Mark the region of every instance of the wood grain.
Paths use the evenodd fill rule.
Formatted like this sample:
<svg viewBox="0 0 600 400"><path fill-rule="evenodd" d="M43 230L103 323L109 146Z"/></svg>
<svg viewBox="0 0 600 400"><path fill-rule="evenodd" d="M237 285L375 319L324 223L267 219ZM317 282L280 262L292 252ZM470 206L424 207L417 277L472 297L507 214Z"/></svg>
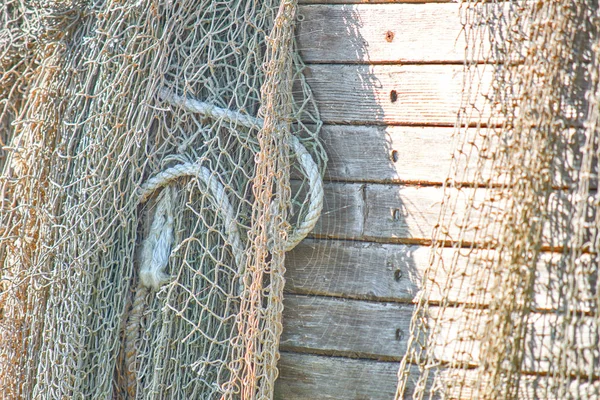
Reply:
<svg viewBox="0 0 600 400"><path fill-rule="evenodd" d="M284 351L307 352L319 354L391 361L400 361L408 345L410 323L413 313L412 305L293 295L287 295L284 301L284 312L283 317L284 329L279 347ZM430 344L435 358L441 361L454 361L474 366L478 364L488 311L484 310L453 308L442 309L430 306L426 323L433 329L434 324L438 333ZM550 362L560 349L555 340L565 320L563 315L530 313L527 320L522 369L527 372L550 372ZM567 349L567 356L572 360L578 359L586 361L566 366L571 374L587 374L585 366L600 363L600 348L594 345L596 339L593 317L571 316L567 318L579 321L570 333L577 337L575 349Z"/></svg>
<svg viewBox="0 0 600 400"><path fill-rule="evenodd" d="M364 230L365 208L366 205L364 200L365 192L365 185L360 184L326 183L324 186L324 203L323 210L315 228L312 233L328 237L362 238ZM292 185L293 190L297 189L298 183L294 181Z"/></svg>
<svg viewBox="0 0 600 400"><path fill-rule="evenodd" d="M412 302L423 289L423 277L430 265L431 248L425 246L330 240L307 239L286 256L286 293L406 303ZM497 255L494 251L460 250L445 248L435 257L434 269L429 272L431 277L428 293L429 302L440 302L443 298L452 303L488 305L492 296L491 290L485 290L494 286L494 279L490 272L489 264ZM598 279L591 256L583 256L577 271L579 301L577 305L567 303L562 294L564 283L562 275L565 261L559 253L543 253L536 267L536 280L533 290L533 309L538 310L562 310L578 306L577 312L589 312L595 308L595 297L594 282Z"/></svg>
<svg viewBox="0 0 600 400"><path fill-rule="evenodd" d="M421 287L422 275L429 264L430 248L423 246L387 244L347 241L310 239L306 239L286 256L286 291L290 293L308 294L395 302L412 302Z"/></svg>
<svg viewBox="0 0 600 400"><path fill-rule="evenodd" d="M398 363L359 359L355 359L283 352L278 367L280 371L279 377L275 384L275 400L349 400L392 400L396 389ZM525 375L520 378L518 398L522 400L546 399L553 400L561 400L556 391L556 385L551 378L545 376ZM439 383L443 384L449 380L464 379L464 386L445 393L447 399L474 399L477 384L476 371L463 370L458 376L456 371L451 376L447 371L438 370L436 376ZM597 395L600 385L600 381L588 382L573 380L567 390L572 398L591 400L597 400ZM413 366L408 372L407 389L404 394L404 398L411 398L419 375L417 367Z"/></svg>
<svg viewBox="0 0 600 400"><path fill-rule="evenodd" d="M284 329L279 347L286 351L298 351L323 352L334 355L341 355L364 358L395 360L400 360L405 351L408 338L408 331L414 307L410 304L378 303L351 300L292 295L287 295L284 300Z"/></svg>
<svg viewBox="0 0 600 400"><path fill-rule="evenodd" d="M505 219L505 212L509 199L501 196L501 192L496 190L464 188L460 189L447 189L445 193L443 187L431 186L422 187L401 185L336 183L330 182L324 185L325 194L324 209L321 217L311 235L315 237L362 240L390 243L421 244L430 243L435 226L441 227L438 239L450 242L462 241L464 245L471 242L495 244L501 222ZM544 225L542 241L547 249L559 249L565 244L570 232L569 215L572 205L572 193L565 191L555 191L550 194L546 208L550 217ZM449 211L440 219L442 202L447 202L453 212ZM590 225L590 236L597 228Z"/></svg>
<svg viewBox="0 0 600 400"><path fill-rule="evenodd" d="M463 81L463 67L455 65L343 65L328 64L317 65L312 64L305 69L305 74L313 92L323 121L330 124L389 124L454 126L461 101ZM482 112L483 118L487 118L489 111L484 103L483 96L489 89L491 74L487 71L475 85L481 85L480 94L468 101Z"/></svg>
<svg viewBox="0 0 600 400"><path fill-rule="evenodd" d="M492 167L492 161L499 150L497 135L485 141L486 132L470 129L458 135L453 128L435 127L325 125L321 132L321 140L329 158L325 176L329 180L359 182L441 184L449 177L452 164L455 181L463 183L478 183L483 186L492 183L502 183L506 176L499 167ZM581 130L567 129L560 137L562 149L551 167L555 177L553 183L555 187L571 187L578 182L582 155L580 150L585 142L585 133ZM597 172L592 178L591 187L597 189Z"/></svg>
<svg viewBox="0 0 600 400"><path fill-rule="evenodd" d="M399 183L417 182L422 183L442 183L449 174L453 151L452 128L427 127L371 126L351 126L327 125L322 128L321 139L329 158L325 174L326 178L332 180L362 182L360 181Z"/></svg>
<svg viewBox="0 0 600 400"><path fill-rule="evenodd" d="M280 371L280 376L276 382L275 391L275 399L282 400L331 400L335 399L344 400L354 399L385 400L390 400L394 398L397 382L398 362L380 362L369 360L360 360L284 352L278 364Z"/></svg>
<svg viewBox="0 0 600 400"><path fill-rule="evenodd" d="M459 13L460 5L455 3L447 4L434 3L426 4L385 4L335 5L327 4L301 6L299 10L300 20L297 31L298 44L303 60L307 63L398 63L463 63L466 46Z"/></svg>

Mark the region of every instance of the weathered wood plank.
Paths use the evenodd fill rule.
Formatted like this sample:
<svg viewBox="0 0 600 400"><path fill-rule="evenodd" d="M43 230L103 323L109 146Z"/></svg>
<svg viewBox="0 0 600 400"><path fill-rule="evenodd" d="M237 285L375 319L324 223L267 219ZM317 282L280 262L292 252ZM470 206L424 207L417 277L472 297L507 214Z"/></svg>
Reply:
<svg viewBox="0 0 600 400"><path fill-rule="evenodd" d="M340 299L333 299L307 296L287 295L284 300L284 329L279 347L286 351L297 351L326 352L330 354L386 360L400 360L406 350L408 329L414 308L412 304L379 303Z"/></svg>
<svg viewBox="0 0 600 400"><path fill-rule="evenodd" d="M440 63L449 62L462 63L465 56L465 41L459 14L459 4L442 4L438 3L424 4L335 5L329 4L300 6L299 13L302 17L297 30L298 45L305 63L402 63L419 62Z"/></svg>
<svg viewBox="0 0 600 400"><path fill-rule="evenodd" d="M405 182L442 183L449 174L453 150L452 128L429 127L367 126L351 126L327 125L322 128L321 138L329 159L325 175L327 179L350 181L392 182L396 183Z"/></svg>
<svg viewBox="0 0 600 400"><path fill-rule="evenodd" d="M500 196L498 191L494 190L464 188L460 189L447 189L446 195L443 188L430 186L424 187L399 185L328 183L325 186L325 198L324 211L312 234L316 237L324 237L338 239L355 239L394 243L409 243L422 244L430 242L434 228L438 225L442 201L446 201L453 206L454 214L448 212L440 222L444 228L439 239L454 242L462 239L463 243L476 242L481 243L494 241L497 235L492 232L498 229L505 216L504 212L508 199ZM545 225L543 231L543 244L549 248L558 248L563 247L571 229L568 223L569 210L572 205L571 193L564 191L555 191L549 197L547 209L551 218ZM467 215L466 210L471 202L473 206ZM590 226L589 230L598 228Z"/></svg>
<svg viewBox="0 0 600 400"><path fill-rule="evenodd" d="M393 399L397 383L398 362L380 362L368 360L359 360L283 352L278 365L280 373L275 386L275 399L286 400L331 400L335 399L344 400L355 399L388 400Z"/></svg>
<svg viewBox="0 0 600 400"><path fill-rule="evenodd" d="M463 67L455 65L358 65L312 64L305 69L305 74L319 106L321 118L325 123L336 124L401 124L454 126L461 102L463 79ZM485 119L489 114L481 93L486 93L490 85L491 74L489 72L482 75L481 82L473 85L480 85L480 94L470 100L483 114Z"/></svg>
<svg viewBox="0 0 600 400"><path fill-rule="evenodd" d="M504 179L499 168L492 169L493 154L498 151L497 136L484 141L485 133L470 129L454 138L454 128L434 127L367 126L338 125L325 125L321 132L321 139L329 158L325 177L330 180L384 183L410 183L441 184L446 180L449 174L453 157L456 157L454 167L459 173L454 179L460 182L469 183L477 181L481 185L485 185L489 182L499 183ZM585 132L568 129L561 136L563 149L551 167L555 174L553 185L557 187L568 187L579 181L578 173L581 163L581 149L585 141ZM593 188L597 188L597 170L590 183ZM479 166L480 156L489 161Z"/></svg>
<svg viewBox="0 0 600 400"><path fill-rule="evenodd" d="M437 220L439 208L443 193L442 189L437 187L418 188L409 186L333 183L325 183L325 191L324 210L312 234L322 237L350 239L379 239L391 241L399 240L408 241L425 241L431 239L431 231ZM402 213L394 213L399 208L403 209ZM367 190L375 191L375 194L368 194ZM378 231L377 226L382 228ZM368 222L369 226L364 225Z"/></svg>
<svg viewBox="0 0 600 400"><path fill-rule="evenodd" d="M365 189L366 213L363 236L369 239L381 239L385 238L396 239L427 240L431 239L434 227L437 223L443 198L443 189L439 187L423 187L368 184ZM461 203L457 203L460 208L458 212L462 215L464 208ZM459 229L453 229L451 233L458 237Z"/></svg>
<svg viewBox="0 0 600 400"><path fill-rule="evenodd" d="M363 237L365 208L364 195L365 185L337 183L336 184L326 183L325 186L324 206L321 216L313 233L330 237L337 237L358 238Z"/></svg>
<svg viewBox="0 0 600 400"><path fill-rule="evenodd" d="M312 234L321 237L349 239L365 239L388 242L423 242L431 240L432 231L437 222L443 197L443 189L439 187L420 187L395 185L326 183L324 209L321 217ZM450 232L458 235L458 226Z"/></svg>
<svg viewBox="0 0 600 400"><path fill-rule="evenodd" d="M431 248L426 246L329 240L307 239L286 255L286 293L319 295L392 302L413 302L422 289L423 277L430 265ZM459 250L448 248L442 250L435 260L435 273L431 275L428 300L437 303L444 298L452 303L488 305L493 294L484 288L493 287L494 281L487 264L497 256L495 252L488 251L478 254L476 250ZM533 308L539 310L563 310L577 307L577 312L588 312L595 308L595 284L597 276L591 256L583 256L577 270L579 304L566 304L561 292L565 289L562 274L564 268L561 253L544 253L536 269L536 279L533 292ZM449 269L456 258L455 269Z"/></svg>
<svg viewBox="0 0 600 400"><path fill-rule="evenodd" d="M275 399L280 400L346 400L350 399L389 400L393 399L396 388L399 363L323 356L283 352L278 366L280 373L275 385ZM477 385L477 376L475 371L464 370L452 373L438 369L434 378L444 387L448 387L447 383L464 381L464 386L445 391L445 399L473 399ZM520 378L518 398L522 400L545 399L559 400L557 388L551 377L526 375ZM583 400L597 400L600 389L600 382L580 382L573 380L567 391L571 397ZM411 398L418 375L418 367L412 367L409 372L404 398Z"/></svg>
<svg viewBox="0 0 600 400"><path fill-rule="evenodd" d="M375 300L380 301L411 302L420 290L423 274L429 264L430 248L424 246L387 244L347 241L306 239L286 256L286 291L292 293L320 295Z"/></svg>
<svg viewBox="0 0 600 400"><path fill-rule="evenodd" d="M284 301L284 311L283 318L284 328L279 347L285 351L308 352L340 356L349 356L399 362L406 351L413 309L411 305L291 295L287 295ZM446 362L455 361L470 365L478 365L481 348L481 342L486 324L487 310L448 308L443 312L438 307L430 307L428 324L437 324L438 333L431 345L435 359ZM528 372L547 372L551 370L551 360L555 359L562 346L556 346L557 330L565 320L563 316L556 314L541 314L531 313L528 318L522 369ZM571 374L587 374L586 365L594 365L600 362L600 350L595 343L597 334L593 317L577 317L578 324L568 333L577 338L576 349L568 349L566 355L571 360L580 360L567 366Z"/></svg>

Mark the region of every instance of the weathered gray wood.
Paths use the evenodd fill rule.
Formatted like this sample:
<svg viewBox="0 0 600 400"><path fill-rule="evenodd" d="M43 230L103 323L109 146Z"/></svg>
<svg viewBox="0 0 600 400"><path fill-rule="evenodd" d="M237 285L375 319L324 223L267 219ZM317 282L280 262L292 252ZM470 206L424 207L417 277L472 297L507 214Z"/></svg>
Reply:
<svg viewBox="0 0 600 400"><path fill-rule="evenodd" d="M424 246L385 244L363 242L306 239L292 251L286 255L286 292L364 299L381 301L412 302L421 287L422 275L429 264L430 248Z"/></svg>
<svg viewBox="0 0 600 400"><path fill-rule="evenodd" d="M465 41L459 14L459 4L446 4L433 3L427 4L334 5L328 4L300 6L301 21L298 25L297 35L299 48L304 61L308 63L376 63L423 62L438 63L451 62L462 63L465 56Z"/></svg>
<svg viewBox="0 0 600 400"><path fill-rule="evenodd" d="M424 187L399 185L327 183L325 187L325 203L323 213L312 234L313 236L343 239L355 239L394 243L411 243L422 244L431 242L434 227L438 225L442 201L452 205L454 214L448 212L442 220L444 229L438 239L453 242L460 240L464 243L475 242L481 244L489 241L493 245L498 235L491 232L498 229L505 216L504 212L508 199L499 196L499 191L493 190L464 188L460 189L448 189L444 195L444 188L429 186ZM572 206L571 193L564 191L555 191L550 195L548 209L551 220L544 225L543 242L547 248L560 248L565 245L571 228L568 224L569 210ZM466 210L471 202L473 206L467 215Z"/></svg>
<svg viewBox="0 0 600 400"><path fill-rule="evenodd" d="M408 186L363 184L325 183L325 193L324 210L312 234L321 237L352 239L377 239L383 241L427 241L431 239L431 231L437 220L439 212L439 206L442 199L443 191L440 187L427 187L419 188ZM402 211L395 213L397 209Z"/></svg>
<svg viewBox="0 0 600 400"><path fill-rule="evenodd" d="M367 358L391 360L400 360L406 349L408 337L408 330L414 306L410 304L379 303L350 300L291 295L286 295L284 301L284 329L279 347L286 351L307 351Z"/></svg>
<svg viewBox="0 0 600 400"><path fill-rule="evenodd" d="M369 360L360 360L283 352L278 365L280 372L275 388L275 399L282 400L330 400L337 399L341 400L358 399L381 400L392 400L396 389L397 381L398 362L380 362Z"/></svg>
<svg viewBox="0 0 600 400"><path fill-rule="evenodd" d="M364 225L365 207L364 196L365 185L360 184L330 183L325 183L325 189L324 207L320 219L312 233L333 238L337 237L354 238L359 238L363 237Z"/></svg>
<svg viewBox="0 0 600 400"><path fill-rule="evenodd" d="M442 183L448 175L453 151L452 128L428 127L368 126L351 126L327 125L322 128L321 138L329 159L325 173L327 179L350 181Z"/></svg>
<svg viewBox="0 0 600 400"><path fill-rule="evenodd" d="M440 187L421 187L394 185L327 183L325 188L325 203L323 213L313 232L313 235L335 238L352 239L366 239L387 242L423 243L431 240L433 228L437 222L444 190ZM454 227L450 233L458 234L458 227Z"/></svg>
<svg viewBox="0 0 600 400"><path fill-rule="evenodd" d="M380 239L384 238L397 239L428 240L432 238L433 228L437 223L443 198L443 189L439 187L423 187L369 184L365 189L366 194L365 198L367 214L365 218L364 237L371 239ZM454 229L451 233L458 235L458 229ZM462 214L464 207L457 211Z"/></svg>
<svg viewBox="0 0 600 400"><path fill-rule="evenodd" d="M322 119L325 123L354 124L405 124L454 126L456 117L461 101L463 81L463 66L453 65L342 65L328 64L318 65L312 64L305 69L305 74L317 101ZM484 119L489 114L483 100L483 96L489 88L491 76L488 71L483 75L480 83L475 83L473 87L480 85L480 94L471 100L483 113Z"/></svg>
<svg viewBox="0 0 600 400"><path fill-rule="evenodd" d="M423 277L430 266L431 248L425 246L329 240L307 239L286 255L286 293L305 294L396 302L413 302L423 288ZM460 250L447 248L441 249L434 259L434 272L430 272L430 282L427 297L431 302L439 302L444 298L452 303L463 303L485 305L489 304L492 294L487 288L493 287L494 279L487 264L498 255L493 251ZM588 312L595 307L595 296L594 283L598 277L594 274L593 258L583 255L577 271L579 304L566 304L562 294L564 283L561 274L564 269L562 257L560 253L543 253L536 269L536 279L532 306L538 310L561 310L576 307L578 312Z"/></svg>
<svg viewBox="0 0 600 400"><path fill-rule="evenodd" d="M371 400L392 400L395 393L399 363L302 354L283 352L279 364L280 373L275 385L275 400L346 400L350 399ZM545 399L559 400L554 379L545 376L525 375L520 378L518 398L522 400ZM438 381L452 383L459 379L464 381L464 386L446 392L446 399L470 399L474 398L477 381L476 371L466 370L459 374L455 372L451 375L441 369L435 374ZM600 381L590 382L573 380L567 391L575 399L597 400L600 389ZM408 373L407 388L403 398L411 398L418 375L418 368L413 366Z"/></svg>
<svg viewBox="0 0 600 400"><path fill-rule="evenodd" d="M279 348L285 351L306 352L394 361L400 361L406 350L413 310L412 305L367 302L363 301L292 295L287 295L284 300L283 331ZM437 324L435 341L431 343L434 357L442 361L456 361L470 365L478 365L481 348L481 342L486 324L487 310L448 308L443 311L436 307L429 307L428 325ZM555 358L560 346L555 346L556 330L564 321L563 316L555 314L531 314L528 318L522 369L529 372L550 372L550 360ZM571 360L585 359L585 363L567 365L571 373L586 374L585 365L600 363L600 350L595 343L597 334L594 330L595 323L591 317L579 317L580 322L571 332L577 339L578 355L570 348L567 353Z"/></svg>
<svg viewBox="0 0 600 400"><path fill-rule="evenodd" d="M338 181L371 182L380 183L405 183L442 184L449 175L453 157L456 157L454 168L460 173L454 179L464 183L477 182L481 185L485 185L490 181L497 183L504 180L498 167L492 172L491 162L478 166L480 150L485 149L483 157L492 158L490 154L497 149L497 139L484 141L484 132L477 133L475 129L460 134L460 139L453 136L454 128L434 127L367 126L338 125L325 125L321 132L321 140L330 159L324 174L327 179ZM562 138L575 144L564 148L562 155L552 168L556 172L554 184L557 187L567 187L578 181L578 172L582 157L580 149L585 139L584 131L567 130ZM591 186L597 188L597 180L594 176Z"/></svg>

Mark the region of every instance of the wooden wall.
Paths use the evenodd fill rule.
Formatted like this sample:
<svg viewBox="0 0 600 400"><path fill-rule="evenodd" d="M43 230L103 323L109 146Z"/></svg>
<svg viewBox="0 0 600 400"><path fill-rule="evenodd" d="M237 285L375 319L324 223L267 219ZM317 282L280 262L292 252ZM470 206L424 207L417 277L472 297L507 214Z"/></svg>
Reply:
<svg viewBox="0 0 600 400"><path fill-rule="evenodd" d="M326 201L324 213L313 234L288 255L283 337L281 343L280 377L276 387L276 398L288 400L337 399L392 399L395 393L397 368L405 351L415 297L420 289L422 276L429 263L429 242L441 208L442 184L448 174L453 150L451 137L461 97L464 49L458 3L377 0L303 0L300 8L301 20L297 33L300 49L307 64L307 73L325 125L321 134L330 159L326 175ZM534 291L534 312L529 315L519 398L548 398L553 390L549 363L556 348L553 327L560 326L565 316L556 311L565 308L556 267L548 267L558 256L547 248L537 273ZM556 218L542 234L558 243L569 231L562 211L570 200L568 190L557 189L551 196ZM585 338L593 338L594 321L581 319L574 334L581 338L582 357L587 360L600 360L600 348ZM585 384L575 378L568 390L581 398L596 398L600 380ZM460 288L450 293L451 301L465 302L475 295L478 282L460 279ZM565 154L565 176L558 177L558 187L567 187L577 175L574 154ZM482 89L490 84L490 76L480 75ZM447 248L441 258L451 260L455 250ZM448 341L457 336L456 325L448 329ZM469 195L469 189L447 193L451 196ZM576 365L569 367L583 376L588 373ZM458 398L469 398L469 388L464 388ZM595 299L595 293L582 293L583 298ZM450 226L448 234L452 237L459 227ZM445 362L448 355L440 349L439 357ZM473 104L479 109L481 99L473 98ZM446 281L446 276L435 276L435 281ZM432 301L441 295L432 290ZM473 178L468 175L464 178L468 184Z"/></svg>
<svg viewBox="0 0 600 400"><path fill-rule="evenodd" d="M397 368L406 348L414 297L418 292L422 274L429 261L429 238L437 220L442 192L441 186L448 173L451 153L451 136L460 100L464 51L457 3L416 4L412 2L332 0L304 0L300 8L301 21L297 31L299 46L307 67L307 75L318 103L324 125L322 137L330 158L326 175L326 204L321 220L313 234L288 255L283 337L281 343L280 377L277 382L276 398L288 400L353 399L392 399L395 393Z"/></svg>

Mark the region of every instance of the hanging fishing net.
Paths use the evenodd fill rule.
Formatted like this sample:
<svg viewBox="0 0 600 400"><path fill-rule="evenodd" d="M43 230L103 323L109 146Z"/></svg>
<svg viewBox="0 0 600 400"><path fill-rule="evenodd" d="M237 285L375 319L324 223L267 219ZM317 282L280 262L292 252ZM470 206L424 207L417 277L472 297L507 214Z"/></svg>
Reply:
<svg viewBox="0 0 600 400"><path fill-rule="evenodd" d="M434 235L431 264L424 277L423 288L412 322L409 346L399 372L398 400L408 386L416 388L412 398L549 399L600 399L600 296L598 275L600 244L599 228L598 163L600 152L600 85L600 11L597 3L578 1L517 1L513 2L465 3L460 8L467 43L462 106L458 118L453 166L445 186L442 210ZM418 365L418 375L411 374L411 365Z"/></svg>
<svg viewBox="0 0 600 400"><path fill-rule="evenodd" d="M265 399L272 397L280 335L285 254L309 233L321 212L323 196L321 178L326 159L317 137L321 124L294 45L295 1L142 0L138 1L71 0L9 0L0 7L0 140L2 144L0 259L0 392L5 399L64 398L82 399L113 398ZM290 176L299 183L290 188Z"/></svg>

